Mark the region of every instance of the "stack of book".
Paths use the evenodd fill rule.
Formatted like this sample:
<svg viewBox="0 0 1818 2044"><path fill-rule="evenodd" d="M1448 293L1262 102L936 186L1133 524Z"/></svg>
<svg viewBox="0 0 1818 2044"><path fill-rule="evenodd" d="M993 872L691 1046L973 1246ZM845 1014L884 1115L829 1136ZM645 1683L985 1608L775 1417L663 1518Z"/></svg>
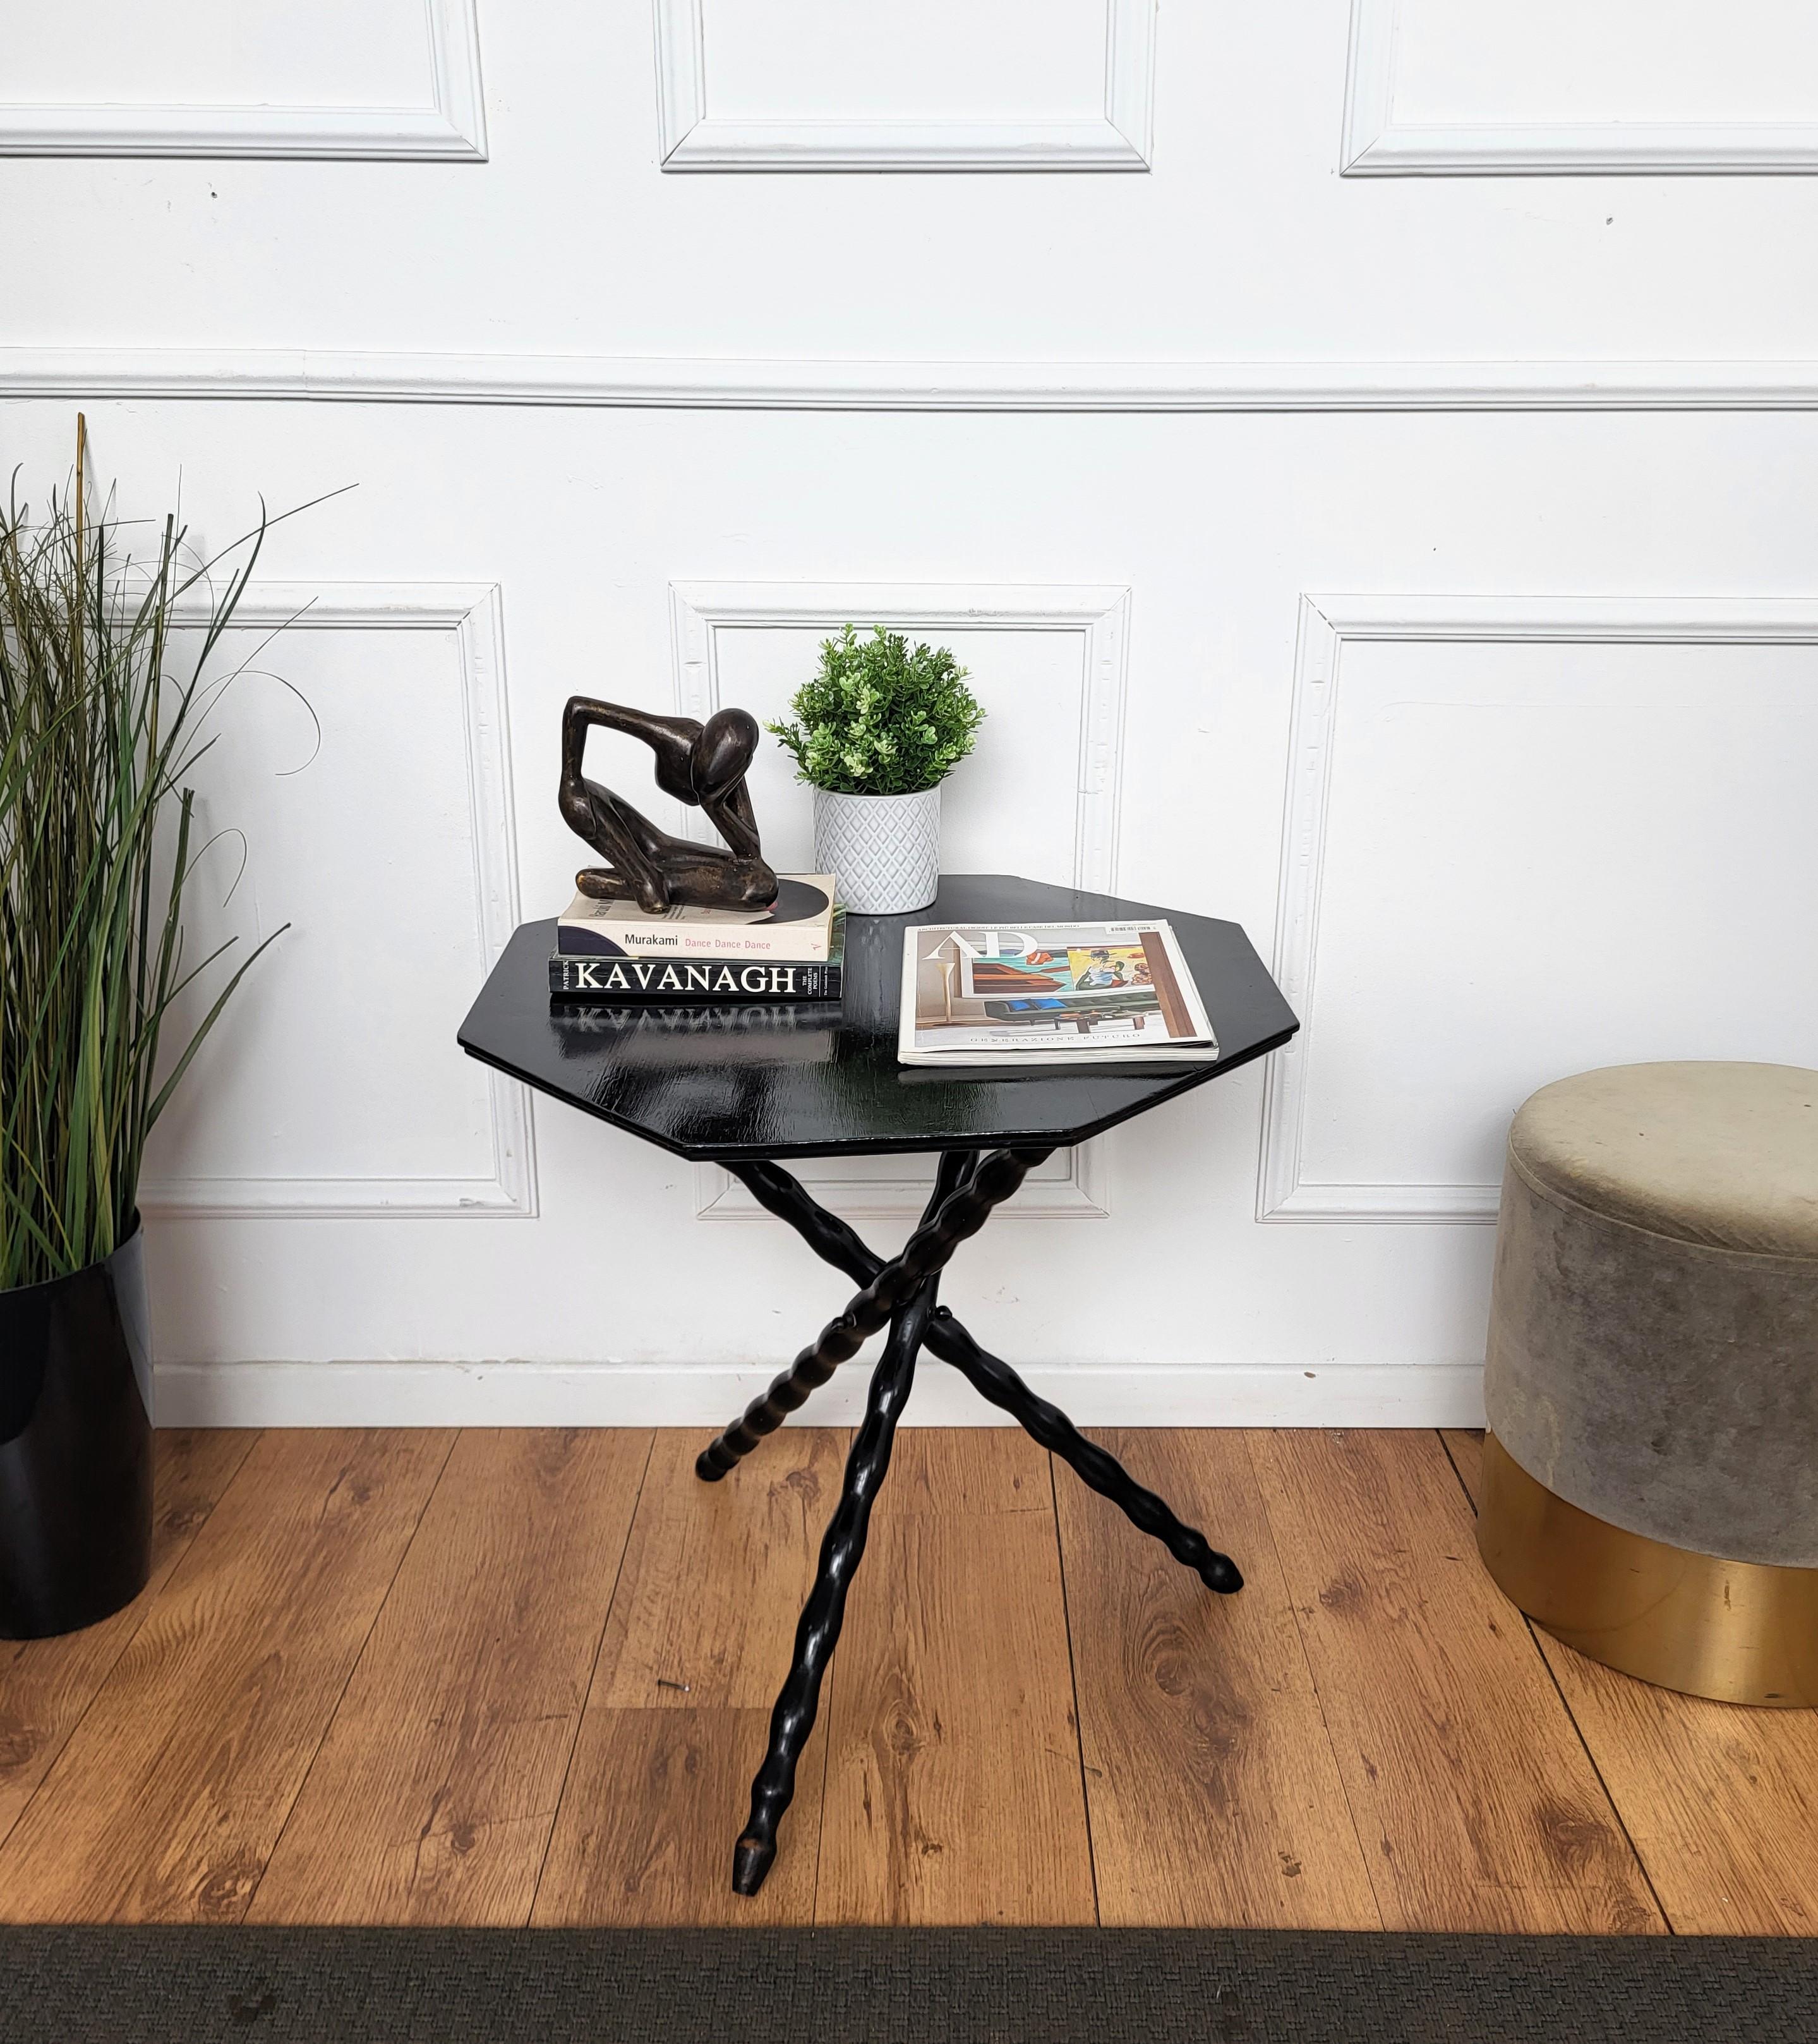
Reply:
<svg viewBox="0 0 1818 2044"><path fill-rule="evenodd" d="M750 912L677 907L652 915L632 901L597 900L578 893L557 922L555 947L548 962L551 999L566 1003L650 1007L836 1001L843 991L844 910L835 904L833 875L780 875L778 899L766 910Z"/></svg>

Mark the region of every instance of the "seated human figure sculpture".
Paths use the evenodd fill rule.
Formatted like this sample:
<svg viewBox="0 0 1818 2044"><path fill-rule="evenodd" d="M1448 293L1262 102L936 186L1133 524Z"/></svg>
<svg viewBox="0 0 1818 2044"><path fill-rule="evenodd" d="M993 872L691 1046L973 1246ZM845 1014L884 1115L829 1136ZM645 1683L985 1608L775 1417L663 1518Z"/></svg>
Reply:
<svg viewBox="0 0 1818 2044"><path fill-rule="evenodd" d="M777 900L778 878L762 858L759 834L744 779L760 737L756 720L743 709L723 709L706 720L658 714L578 696L570 698L563 716L559 809L566 823L610 864L577 872L578 890L597 900L633 900L653 915L674 905L761 911ZM704 811L725 841L726 848L697 844L662 831L616 793L585 777L582 765L587 732L596 725L626 733L652 748L656 783L663 792Z"/></svg>

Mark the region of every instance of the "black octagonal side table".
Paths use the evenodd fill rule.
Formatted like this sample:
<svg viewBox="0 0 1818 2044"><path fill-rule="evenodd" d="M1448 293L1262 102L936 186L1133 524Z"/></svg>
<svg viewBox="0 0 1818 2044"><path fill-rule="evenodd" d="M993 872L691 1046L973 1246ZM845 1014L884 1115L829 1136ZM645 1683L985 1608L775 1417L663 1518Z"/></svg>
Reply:
<svg viewBox="0 0 1818 2044"><path fill-rule="evenodd" d="M1055 1147L1077 1143L1281 1046L1298 1024L1239 926L1004 875L945 876L934 903L911 916L849 918L843 1002L792 1007L639 1009L551 1005L545 971L554 924L535 922L519 928L458 1033L465 1051L541 1090L688 1159L719 1162L861 1289L838 1316L697 1459L697 1474L716 1481L876 1332L889 1328L800 1623L734 1862L734 1891L754 1895L775 1857L777 1827L793 1795L797 1761L816 1718L820 1689L922 1348L948 1363L1218 1593L1241 1587L1239 1569L977 1342L936 1297L940 1274L956 1249ZM1172 922L1213 1023L1220 1055L1178 1066L1107 1064L991 1074L900 1066L896 1053L903 932L909 924L1107 920L1160 914ZM918 1227L896 1257L886 1261L810 1196L778 1158L937 1151L937 1184Z"/></svg>

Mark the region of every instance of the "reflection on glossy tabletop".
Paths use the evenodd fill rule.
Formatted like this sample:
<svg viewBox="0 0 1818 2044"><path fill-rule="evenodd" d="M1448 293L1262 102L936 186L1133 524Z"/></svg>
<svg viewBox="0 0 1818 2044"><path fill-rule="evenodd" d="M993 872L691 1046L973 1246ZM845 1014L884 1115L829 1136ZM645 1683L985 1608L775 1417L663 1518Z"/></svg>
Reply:
<svg viewBox="0 0 1818 2044"><path fill-rule="evenodd" d="M673 1009L551 1007L544 966L554 936L552 920L526 924L517 931L458 1033L462 1049L532 1085L686 1157L718 1160L1021 1144L1045 1147L1079 1141L1279 1046L1294 1033L1297 1022L1238 924L1003 875L945 875L934 904L910 916L848 918L844 1001L747 1008ZM1221 1055L1176 1066L1105 1066L980 1076L899 1066L896 1045L903 929L912 925L999 920L1095 920L1161 914L1172 922L1213 1022Z"/></svg>

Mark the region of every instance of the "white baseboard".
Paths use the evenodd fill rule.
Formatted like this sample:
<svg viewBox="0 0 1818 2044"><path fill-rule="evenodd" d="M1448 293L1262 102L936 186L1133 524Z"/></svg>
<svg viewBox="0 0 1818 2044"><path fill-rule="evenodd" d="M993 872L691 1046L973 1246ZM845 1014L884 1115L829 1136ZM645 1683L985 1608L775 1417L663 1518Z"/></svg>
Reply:
<svg viewBox="0 0 1818 2044"><path fill-rule="evenodd" d="M769 1367L503 1362L164 1363L155 1373L156 1423L164 1427L482 1426L722 1426L771 1380ZM1084 1426L1482 1426L1482 1369L1465 1364L1332 1366L1310 1372L1291 1367L1183 1368L1063 1365L1030 1370L1027 1381ZM922 1370L907 1424L960 1425L1003 1424L1004 1416L978 1397L949 1367L929 1362ZM803 1416L811 1423L852 1425L861 1418L868 1369L864 1360L848 1366L811 1401Z"/></svg>

